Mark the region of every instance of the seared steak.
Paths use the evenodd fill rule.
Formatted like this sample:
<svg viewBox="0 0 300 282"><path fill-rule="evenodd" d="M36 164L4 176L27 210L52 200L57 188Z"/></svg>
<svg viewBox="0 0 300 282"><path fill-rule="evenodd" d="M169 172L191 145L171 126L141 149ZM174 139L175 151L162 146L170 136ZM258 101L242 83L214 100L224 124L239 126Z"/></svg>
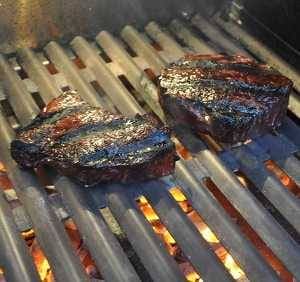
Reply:
<svg viewBox="0 0 300 282"><path fill-rule="evenodd" d="M175 123L191 126L198 132L208 133L220 142L229 143L234 143L256 137L279 127L286 113L289 96L292 86L291 81L266 65L257 63L248 58L240 56L210 55L195 55L191 54L172 64L162 71L160 78L160 102L166 114L168 121L172 127Z"/></svg>
<svg viewBox="0 0 300 282"><path fill-rule="evenodd" d="M114 114L102 109L92 107L82 100L79 95L73 92L67 92L50 102L34 121L28 126L20 130L11 145L11 155L22 167L29 168L41 166L46 164L57 169L61 174L70 176L89 186L108 181L124 182L139 181L167 175L173 173L175 161L175 149L168 132L156 119L149 115L142 116L138 115L133 118L129 118Z"/></svg>

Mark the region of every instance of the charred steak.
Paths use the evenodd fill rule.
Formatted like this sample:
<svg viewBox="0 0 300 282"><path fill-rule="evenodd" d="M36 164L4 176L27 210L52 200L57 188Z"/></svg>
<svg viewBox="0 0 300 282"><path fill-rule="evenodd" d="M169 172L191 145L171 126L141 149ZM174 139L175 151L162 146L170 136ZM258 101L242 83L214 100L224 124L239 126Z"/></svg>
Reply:
<svg viewBox="0 0 300 282"><path fill-rule="evenodd" d="M280 126L286 113L289 96L292 86L291 81L266 65L260 64L248 58L241 56L209 55L191 55L186 56L163 70L160 79L160 102L166 114L168 122L172 126L180 124L191 126L198 132L208 133L220 142L229 143L235 143L256 137Z"/></svg>
<svg viewBox="0 0 300 282"><path fill-rule="evenodd" d="M29 168L39 167L46 164L57 169L61 174L75 178L80 182L88 186L110 181L123 182L139 181L164 176L173 173L176 155L174 145L170 139L168 130L160 125L158 121L149 115L142 116L138 115L132 119L120 115L114 114L102 109L92 107L82 100L79 95L73 92L66 92L49 103L34 121L28 126L20 130L11 145L11 155L22 167Z"/></svg>

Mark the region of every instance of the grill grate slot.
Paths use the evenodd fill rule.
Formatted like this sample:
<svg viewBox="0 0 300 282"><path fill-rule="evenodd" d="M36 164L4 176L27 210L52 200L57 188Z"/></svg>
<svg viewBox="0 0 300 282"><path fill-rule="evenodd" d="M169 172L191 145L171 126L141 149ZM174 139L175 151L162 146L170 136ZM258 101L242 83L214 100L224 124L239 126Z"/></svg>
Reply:
<svg viewBox="0 0 300 282"><path fill-rule="evenodd" d="M219 143L217 152L210 151L205 143L183 128L175 129L176 136L187 148L194 159L178 161L174 178L171 182L153 181L142 186L138 185L113 185L85 190L64 177L51 176L55 181L55 188L60 193L84 240L97 266L106 281L140 281L140 278L99 211L99 207L108 206L128 238L139 258L154 281L181 281L185 279L174 260L167 252L137 207L135 200L137 196L145 195L202 278L211 281L224 281L233 279L195 227L168 193L168 187L180 186L193 206L237 262L251 281L279 281L279 277L257 250L257 246L246 237L212 193L205 186L205 179L211 178L220 191L256 233L288 270L281 268L280 279L292 274L299 280L300 249L297 244L251 192L242 185L232 170L241 170L299 233L299 201L265 166L265 162L272 160L299 186L299 160L296 156L299 151L299 128L288 117L282 128L274 135L268 135L236 148L224 148ZM157 88L154 82L160 68L193 50L204 53L213 53L217 51L248 53L211 21L195 15L190 22L210 39L210 43L193 32L189 24L178 19L172 21L169 26L171 33L153 21L145 27L146 36L131 26L125 26L120 35L126 44L105 31L99 33L96 40L102 50L80 37L76 37L70 44L76 56L53 41L44 48L51 61L46 61L42 54L37 54L29 49L18 50L17 59L20 64L19 68L27 73L26 83L21 79L8 61L0 54L0 68L7 98L17 118L22 125L29 123L40 110L26 87L33 81L44 103L59 95L61 88L77 89L92 105L101 106L127 115L144 114L148 107L164 121L164 115L158 103ZM73 251L62 224L52 209L51 202L32 172L21 171L11 159L8 149L13 133L4 116L0 114L0 156L8 171L18 196L31 220L41 246L47 257L58 281L86 281L87 277ZM17 250L25 259L14 265L11 257L5 257L7 278L16 268L21 268L20 275L27 271L27 276L33 280L36 273L23 247L18 246ZM7 205L0 200L0 207L6 216L0 219L0 224L12 223ZM289 108L299 117L297 94L293 92ZM135 98L120 80L123 75L129 82L140 99ZM246 40L241 40L251 52L262 60L269 62L269 57L259 56L256 48L249 46ZM95 80L105 94L100 96L91 84ZM14 249L20 238L15 236L8 247ZM11 224L7 232L17 235L16 226ZM237 37L229 30L233 24L227 23L223 26L230 34ZM0 229L0 245L5 233ZM285 72L284 65L278 65ZM179 44L173 36L179 39Z"/></svg>

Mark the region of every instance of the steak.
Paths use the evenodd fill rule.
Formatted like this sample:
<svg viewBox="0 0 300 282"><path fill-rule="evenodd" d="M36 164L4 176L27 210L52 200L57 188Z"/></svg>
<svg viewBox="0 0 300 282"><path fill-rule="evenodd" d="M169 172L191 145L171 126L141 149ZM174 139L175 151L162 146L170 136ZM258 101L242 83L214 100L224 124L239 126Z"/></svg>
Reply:
<svg viewBox="0 0 300 282"><path fill-rule="evenodd" d="M166 114L167 120L170 126L180 125L192 127L196 132L207 133L220 142L233 144L239 142L245 141L250 138L254 138L280 126L286 113L290 93L293 84L290 80L268 66L256 62L248 58L241 56L211 55L200 55L190 54L174 63L163 70L159 79L160 87L160 102Z"/></svg>
<svg viewBox="0 0 300 282"><path fill-rule="evenodd" d="M16 139L11 144L11 155L21 167L28 168L34 168L46 165L56 168L61 174L72 177L85 185L90 186L103 182L125 182L140 181L168 175L173 172L176 158L175 147L170 138L170 134L167 128L162 126L159 121L150 115L138 115L132 118L128 118L99 108L92 107L82 100L78 94L73 92L66 92L49 103L34 120L31 124L18 131Z"/></svg>

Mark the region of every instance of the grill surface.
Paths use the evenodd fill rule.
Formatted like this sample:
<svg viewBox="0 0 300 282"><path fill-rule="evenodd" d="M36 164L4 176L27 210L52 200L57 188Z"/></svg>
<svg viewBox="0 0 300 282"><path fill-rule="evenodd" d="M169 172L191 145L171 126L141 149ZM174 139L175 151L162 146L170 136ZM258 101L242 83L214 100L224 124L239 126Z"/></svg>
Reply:
<svg viewBox="0 0 300 282"><path fill-rule="evenodd" d="M136 200L141 194L146 197L195 269L204 281L230 281L234 280L208 244L168 192L171 187L180 186L190 202L246 274L245 281L280 281L276 273L229 215L215 196L206 186L206 180L211 179L221 192L295 278L300 280L300 250L299 245L300 219L299 199L284 186L264 165L265 161L272 160L288 174L299 187L300 163L299 159L300 129L291 119L287 118L278 132L270 134L234 148L224 148L219 152L210 151L205 143L183 128L175 129L176 136L192 154L192 160L178 160L174 176L143 184L127 185L109 185L86 190L66 178L50 173L56 189L61 195L66 209L77 225L82 237L105 281L141 281L137 273L99 211L103 206L108 206L124 232L148 273L154 281L185 281L184 276L137 206ZM219 52L240 53L255 57L272 65L294 80L297 91L300 80L300 76L285 63L256 41L250 46L251 37L233 23L225 23L219 18L210 21L197 14L187 23L175 18L166 29L151 21L145 28L145 32L139 32L132 26L125 26L118 39L105 31L99 33L95 42L87 42L83 37L76 37L65 49L54 42L49 43L42 52L34 52L29 49L21 49L15 58L8 59L0 55L0 72L6 97L15 115L0 114L0 156L14 185L14 189L31 221L16 226L12 219L11 211L2 193L0 201L0 247L5 277L10 281L38 281L38 276L24 243L16 230L32 227L58 281L84 281L89 280L72 248L62 223L61 207L54 207L50 198L32 171L21 171L10 157L9 145L14 135L12 127L27 124L38 113L41 100L45 104L67 87L78 90L86 100L95 106L99 106L128 115L142 114L151 109L164 121L163 113L158 103L156 85L147 74L159 75L159 70L167 64L181 57L187 52L214 53ZM256 193L242 185L233 172L241 171L256 187ZM292 92L289 108L296 116L300 115L298 93ZM240 39L245 49L220 29L221 24L232 37ZM54 65L58 72L49 72L49 64ZM21 79L18 72L25 71L28 77ZM266 199L273 209L268 209L262 199ZM85 67L78 68L79 57ZM12 191L5 191L6 197ZM39 95L40 99L33 99Z"/></svg>

